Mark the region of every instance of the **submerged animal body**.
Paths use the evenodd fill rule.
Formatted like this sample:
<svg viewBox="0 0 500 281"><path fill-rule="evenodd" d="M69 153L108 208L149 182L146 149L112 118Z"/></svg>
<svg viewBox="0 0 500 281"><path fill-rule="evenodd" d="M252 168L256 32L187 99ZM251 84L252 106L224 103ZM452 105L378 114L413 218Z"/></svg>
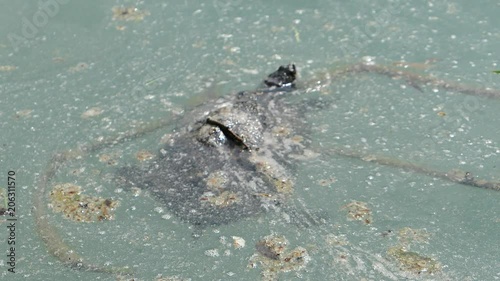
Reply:
<svg viewBox="0 0 500 281"><path fill-rule="evenodd" d="M157 160L144 170L134 167L122 168L119 173L128 183L150 192L166 205L169 210L183 220L200 227L229 223L281 206L293 190L292 176L289 171L291 166L290 156L304 153L304 138L297 136L298 130L306 127L298 106L288 103L284 97L293 89L296 72L294 65L282 66L264 80L263 88L255 91L245 91L210 102L196 108L179 122L179 129L174 132L168 144L160 150Z"/></svg>

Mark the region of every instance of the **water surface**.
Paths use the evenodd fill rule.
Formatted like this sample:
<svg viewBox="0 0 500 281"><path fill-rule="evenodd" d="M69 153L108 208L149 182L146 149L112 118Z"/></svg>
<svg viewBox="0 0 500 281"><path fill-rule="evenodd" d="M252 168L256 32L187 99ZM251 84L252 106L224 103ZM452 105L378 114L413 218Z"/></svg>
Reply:
<svg viewBox="0 0 500 281"><path fill-rule="evenodd" d="M370 61L473 86L499 88L500 77L490 72L498 68L499 8L497 1L428 1L421 3L402 1L265 1L170 1L149 3L129 1L48 1L47 7L37 2L2 2L5 7L0 22L0 81L1 171L5 180L10 169L17 173L16 275L7 272L6 256L0 257L1 277L16 280L116 279L114 275L72 270L50 255L36 232L32 206L38 183L52 155L159 120L173 120L204 100L246 89L254 89L261 79L281 65L294 62L298 67L303 82L316 77L318 72L364 61ZM280 273L281 279L384 280L491 280L500 277L498 192L474 188L395 168L328 154L297 163L297 171L294 176L296 205L325 215L326 223L305 228L286 223L280 214L274 213L228 225L207 229L199 239L192 238L194 229L174 216L151 196L119 190L110 180L114 169L130 163L140 164L135 154L143 149L156 154L161 138L175 127L175 122L162 130L80 158L63 167L48 185L49 190L57 183L71 183L81 186L85 194L120 200L114 220L90 223L75 223L49 209L50 221L73 250L92 263L131 267L140 280L151 280L162 275L197 280L259 280L263 266L247 268L259 240L270 234L283 235L289 240L289 251L300 245L308 250L310 260L303 270ZM313 94L328 101L328 108L306 114L311 126L312 150L321 153L331 147L345 147L370 154L385 155L443 171L460 168L486 180L500 180L497 156L500 152L498 125L499 100L477 97L422 85L422 92L403 81L375 75L356 75L335 82ZM428 239L412 239L410 251L439 262L441 269L432 274L410 272L387 252L402 243L398 233L407 227L428 235ZM364 202L371 211L371 224L349 220L344 206L353 201ZM141 14L130 20L112 13L116 6L136 7ZM245 248L234 249L232 235L246 240ZM98 159L104 154L111 155L116 166ZM48 189L44 200L49 203Z"/></svg>

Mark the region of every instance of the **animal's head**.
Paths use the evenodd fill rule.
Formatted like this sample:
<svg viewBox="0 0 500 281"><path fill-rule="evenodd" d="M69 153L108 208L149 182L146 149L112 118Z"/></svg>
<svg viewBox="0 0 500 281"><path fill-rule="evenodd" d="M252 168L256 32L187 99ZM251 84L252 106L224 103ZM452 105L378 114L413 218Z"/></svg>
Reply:
<svg viewBox="0 0 500 281"><path fill-rule="evenodd" d="M295 82L297 72L294 64L290 64L286 66L281 66L274 72L268 75L268 76L264 81L264 83L268 88L273 89L291 88L295 88Z"/></svg>

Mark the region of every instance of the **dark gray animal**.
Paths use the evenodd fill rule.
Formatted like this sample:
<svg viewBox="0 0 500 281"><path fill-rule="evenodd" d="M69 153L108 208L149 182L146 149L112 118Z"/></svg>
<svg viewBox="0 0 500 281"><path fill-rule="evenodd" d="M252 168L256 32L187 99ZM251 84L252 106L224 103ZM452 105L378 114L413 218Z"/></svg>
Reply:
<svg viewBox="0 0 500 281"><path fill-rule="evenodd" d="M295 89L296 69L294 64L280 67L263 81L261 88L255 91L244 91L202 105L185 115L179 123L179 129L174 132L169 144L162 148L156 161L146 171L135 167L124 167L119 172L120 178L124 179L128 184L147 190L165 204L170 211L183 220L200 227L224 224L261 213L266 210L280 208L293 191L293 181L290 172L290 156L303 154L305 139L298 134L306 125L301 117L299 107L288 102L283 98Z"/></svg>

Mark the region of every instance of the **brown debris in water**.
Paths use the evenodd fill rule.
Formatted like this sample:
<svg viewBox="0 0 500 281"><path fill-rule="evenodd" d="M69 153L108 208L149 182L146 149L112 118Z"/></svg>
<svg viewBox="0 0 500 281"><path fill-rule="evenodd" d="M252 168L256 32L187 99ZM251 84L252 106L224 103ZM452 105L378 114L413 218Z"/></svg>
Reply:
<svg viewBox="0 0 500 281"><path fill-rule="evenodd" d="M442 111L438 111L440 112L437 112L437 115L441 117L445 117L446 116L446 112Z"/></svg>
<svg viewBox="0 0 500 281"><path fill-rule="evenodd" d="M64 214L66 218L79 222L93 222L97 221L110 220L114 219L113 213L114 209L118 206L119 202L111 199L108 199L86 195L81 193L81 187L70 183L56 184L50 194L51 204L52 207L55 212L60 212Z"/></svg>
<svg viewBox="0 0 500 281"><path fill-rule="evenodd" d="M153 159L155 156L154 154L146 150L139 150L135 155L136 159L142 162Z"/></svg>
<svg viewBox="0 0 500 281"><path fill-rule="evenodd" d="M354 201L350 203L345 205L340 209L344 209L348 211L347 216L349 220L356 220L361 221L366 224L371 224L373 220L372 216L371 211L368 207L368 204L365 202L358 201Z"/></svg>
<svg viewBox="0 0 500 281"><path fill-rule="evenodd" d="M72 67L71 66L68 70L69 73L75 73L83 71L89 69L90 65L84 62L81 62L76 65Z"/></svg>
<svg viewBox="0 0 500 281"><path fill-rule="evenodd" d="M283 236L273 235L269 235L260 240L256 245L256 253L250 258L249 267L256 268L259 264L263 267L261 275L262 275L262 280L278 280L278 273L283 272L297 271L304 268L310 260L310 257L306 249L300 246L290 251L286 249L289 243L287 239Z"/></svg>
<svg viewBox="0 0 500 281"><path fill-rule="evenodd" d="M81 114L81 118L83 119L87 119L93 117L99 116L100 115L105 111L98 107L92 107Z"/></svg>
<svg viewBox="0 0 500 281"><path fill-rule="evenodd" d="M117 152L113 153L103 153L99 155L98 156L99 161L102 163L104 163L110 166L114 166L118 164L118 162L117 160L120 156L121 155Z"/></svg>
<svg viewBox="0 0 500 281"><path fill-rule="evenodd" d="M400 229L398 233L398 237L400 244L407 246L411 243L415 241L421 243L428 243L428 241L430 237L430 235L426 230L422 229L413 229L409 227L405 227L401 229Z"/></svg>
<svg viewBox="0 0 500 281"><path fill-rule="evenodd" d="M304 141L304 137L299 135L294 135L291 139L292 141L296 143L300 143Z"/></svg>
<svg viewBox="0 0 500 281"><path fill-rule="evenodd" d="M420 243L427 243L430 235L427 231L420 229L413 229L408 227L404 227L398 231L398 237L399 243L389 248L387 252L388 256L394 259L398 262L401 269L415 274L421 274L425 273L430 274L440 271L442 267L439 262L432 258L426 257L416 252L410 251L411 244L415 242Z"/></svg>
<svg viewBox="0 0 500 281"><path fill-rule="evenodd" d="M30 118L33 111L32 109L24 109L22 110L16 111L15 115L13 116L17 119L24 118Z"/></svg>
<svg viewBox="0 0 500 281"><path fill-rule="evenodd" d="M228 191L223 191L223 192L217 195L211 192L207 192L203 194L203 196L199 200L204 201L214 206L222 208L230 206L235 203L240 202L241 200L237 195L236 193Z"/></svg>
<svg viewBox="0 0 500 281"><path fill-rule="evenodd" d="M149 11L142 11L135 7L122 7L116 6L112 8L113 18L113 20L130 21L142 21L145 17L146 16L150 15Z"/></svg>
<svg viewBox="0 0 500 281"><path fill-rule="evenodd" d="M327 179L320 179L316 182L321 186L322 186L326 187L331 185L331 184L336 182L338 180L334 177L331 177Z"/></svg>
<svg viewBox="0 0 500 281"><path fill-rule="evenodd" d="M0 65L0 72L9 72L17 69L17 67L12 65Z"/></svg>
<svg viewBox="0 0 500 281"><path fill-rule="evenodd" d="M401 245L397 245L389 248L387 252L389 256L397 260L399 263L401 270L407 271L411 272L415 274L420 274L425 273L430 274L435 273L441 270L441 266L439 262L431 258L423 256L415 252L410 251Z"/></svg>
<svg viewBox="0 0 500 281"><path fill-rule="evenodd" d="M281 137L290 135L291 131L289 128L283 127L274 127L272 131L275 136L279 136Z"/></svg>
<svg viewBox="0 0 500 281"><path fill-rule="evenodd" d="M205 180L207 187L208 190L213 190L215 190L213 191L225 189L224 188L228 181L227 177L223 170L219 170L221 171L216 171L210 174Z"/></svg>

